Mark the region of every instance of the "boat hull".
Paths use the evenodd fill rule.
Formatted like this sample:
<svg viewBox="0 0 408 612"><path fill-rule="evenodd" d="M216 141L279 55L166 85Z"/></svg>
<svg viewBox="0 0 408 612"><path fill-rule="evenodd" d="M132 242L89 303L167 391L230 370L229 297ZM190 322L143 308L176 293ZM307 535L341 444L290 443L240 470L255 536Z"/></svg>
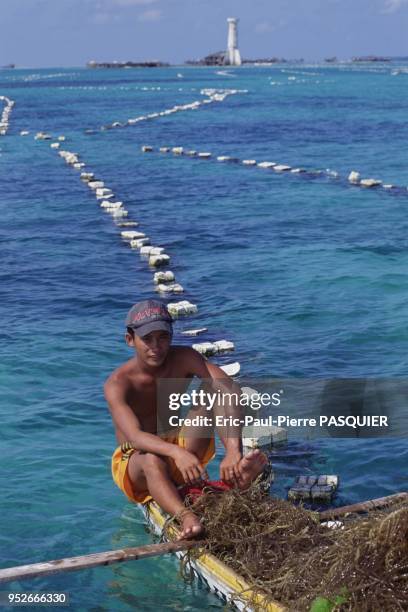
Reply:
<svg viewBox="0 0 408 612"><path fill-rule="evenodd" d="M270 612L284 612L285 608L279 604L272 601L264 595L253 592L250 586L244 579L213 555L206 553L202 553L195 559L191 559L191 569L195 577L222 600L226 603L232 604L236 609L255 612L263 611ZM166 517L158 505L153 501L141 507L150 528L157 534L161 536ZM170 539L177 537L177 528L171 528ZM174 553L180 558L184 557L184 552Z"/></svg>

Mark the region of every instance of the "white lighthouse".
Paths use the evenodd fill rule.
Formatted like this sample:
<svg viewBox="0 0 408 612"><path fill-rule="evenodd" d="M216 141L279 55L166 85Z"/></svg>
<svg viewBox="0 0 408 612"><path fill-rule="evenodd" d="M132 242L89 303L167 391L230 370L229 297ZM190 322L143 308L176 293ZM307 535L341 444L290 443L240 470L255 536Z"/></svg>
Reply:
<svg viewBox="0 0 408 612"><path fill-rule="evenodd" d="M228 26L228 44L226 56L226 63L230 65L236 66L240 66L242 62L240 52L238 48L238 40L237 25L239 20L236 18L227 18Z"/></svg>

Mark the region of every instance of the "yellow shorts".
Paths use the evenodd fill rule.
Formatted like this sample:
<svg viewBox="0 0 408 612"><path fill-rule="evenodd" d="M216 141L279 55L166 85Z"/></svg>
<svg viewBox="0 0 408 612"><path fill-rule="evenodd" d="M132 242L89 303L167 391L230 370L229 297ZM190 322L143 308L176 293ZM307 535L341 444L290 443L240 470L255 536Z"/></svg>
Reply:
<svg viewBox="0 0 408 612"><path fill-rule="evenodd" d="M128 473L128 466L129 460L132 454L138 451L129 444L125 442L115 450L112 456L112 461L111 466L113 479L116 485L120 488L130 501L143 504L149 502L152 498L148 490L135 490L130 480ZM205 467L215 455L215 442L214 437L208 438L208 446L199 458L202 463ZM168 457L169 470L170 476L174 483L179 485L184 484L182 476L172 459ZM164 437L165 441L176 444L185 449L186 443L186 439L181 430L178 434Z"/></svg>

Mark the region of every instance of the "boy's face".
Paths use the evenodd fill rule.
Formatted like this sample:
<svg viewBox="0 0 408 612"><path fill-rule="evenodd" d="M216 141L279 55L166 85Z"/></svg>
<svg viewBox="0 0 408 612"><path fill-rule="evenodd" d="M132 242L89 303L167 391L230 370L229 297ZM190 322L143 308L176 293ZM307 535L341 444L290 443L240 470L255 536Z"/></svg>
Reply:
<svg viewBox="0 0 408 612"><path fill-rule="evenodd" d="M128 345L134 347L140 359L147 365L151 367L158 367L163 364L167 356L171 342L171 336L167 331L157 330L158 331L153 331L142 337L138 337L135 333L132 337L128 332L126 335L126 340Z"/></svg>

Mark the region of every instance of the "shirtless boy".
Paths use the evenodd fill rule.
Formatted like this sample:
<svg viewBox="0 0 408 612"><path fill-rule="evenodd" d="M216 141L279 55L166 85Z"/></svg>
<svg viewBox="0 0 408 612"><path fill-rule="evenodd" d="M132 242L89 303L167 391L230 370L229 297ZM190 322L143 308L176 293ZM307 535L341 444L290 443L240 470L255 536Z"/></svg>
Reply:
<svg viewBox="0 0 408 612"><path fill-rule="evenodd" d="M179 518L182 525L181 538L192 538L200 534L202 526L197 516L185 507L177 488L178 484L191 484L206 476L206 465L215 455L214 436L188 437L179 432L173 436L157 435L157 384L160 379L186 379L186 388L193 377L205 380L233 382L219 367L206 361L199 353L189 347L171 346L172 334L172 320L165 305L155 300L146 300L133 306L126 319L126 343L135 350L135 356L112 373L105 383L104 389L120 446L115 451L112 458L112 474L115 482L130 500L139 503L145 503L153 498L166 512ZM220 465L220 478L245 490L258 475L268 461L261 451L254 451L243 457L240 437L221 437L226 453Z"/></svg>

